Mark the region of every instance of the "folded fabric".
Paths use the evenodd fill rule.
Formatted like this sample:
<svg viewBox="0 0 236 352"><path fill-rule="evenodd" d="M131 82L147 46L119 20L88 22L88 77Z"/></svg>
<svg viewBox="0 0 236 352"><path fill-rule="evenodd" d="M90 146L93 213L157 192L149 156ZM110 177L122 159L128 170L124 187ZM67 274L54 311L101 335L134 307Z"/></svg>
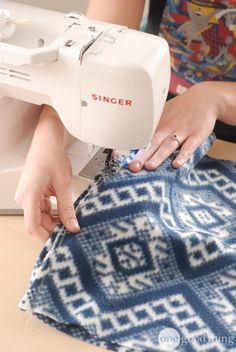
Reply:
<svg viewBox="0 0 236 352"><path fill-rule="evenodd" d="M72 234L59 224L42 251L35 266L28 291L20 303L20 308L32 313L49 325L75 337L114 351L202 351L207 352L236 351L236 162L218 160L204 156L214 139L211 135L206 142L196 150L189 162L182 168L177 170L170 166L175 154L169 158L155 171L142 171L136 174L131 173L127 168L127 164L134 153L125 158L110 160L101 175L96 178L95 182L76 202L77 216L82 229L78 234Z"/></svg>

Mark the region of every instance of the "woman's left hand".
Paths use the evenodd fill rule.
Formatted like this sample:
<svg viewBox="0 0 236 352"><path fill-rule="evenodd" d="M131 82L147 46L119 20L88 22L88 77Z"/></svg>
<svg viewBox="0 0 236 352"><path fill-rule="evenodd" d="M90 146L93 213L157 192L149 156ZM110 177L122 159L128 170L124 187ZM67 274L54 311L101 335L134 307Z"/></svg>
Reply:
<svg viewBox="0 0 236 352"><path fill-rule="evenodd" d="M171 165L175 168L179 168L189 159L197 147L203 143L205 139L209 136L213 129L220 112L221 99L220 98L219 89L214 89L214 82L203 82L195 85L182 94L167 102L156 130L147 149L140 149L135 158L129 165L129 169L134 172L138 172L144 167L149 170L155 169L177 149L180 147L180 151Z"/></svg>

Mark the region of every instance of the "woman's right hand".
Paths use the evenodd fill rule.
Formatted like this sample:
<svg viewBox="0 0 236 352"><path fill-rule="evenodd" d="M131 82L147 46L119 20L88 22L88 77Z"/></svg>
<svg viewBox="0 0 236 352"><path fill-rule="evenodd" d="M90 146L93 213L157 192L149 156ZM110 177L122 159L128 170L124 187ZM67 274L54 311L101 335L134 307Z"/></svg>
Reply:
<svg viewBox="0 0 236 352"><path fill-rule="evenodd" d="M71 232L78 232L80 228L74 210L72 198L71 179L71 164L65 152L65 142L64 144L65 131L56 112L51 108L46 106L43 110L24 166L20 181L18 185L15 197L16 202L23 208L26 231L30 234L37 237L44 242L49 238L60 218L64 226ZM51 204L50 197L56 196L58 207L59 217L51 215Z"/></svg>

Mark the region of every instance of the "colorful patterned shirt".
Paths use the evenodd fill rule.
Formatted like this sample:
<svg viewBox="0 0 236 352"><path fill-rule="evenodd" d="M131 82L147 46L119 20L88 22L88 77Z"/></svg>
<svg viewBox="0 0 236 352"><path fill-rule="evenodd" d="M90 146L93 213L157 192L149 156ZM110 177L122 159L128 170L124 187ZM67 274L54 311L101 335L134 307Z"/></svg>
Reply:
<svg viewBox="0 0 236 352"><path fill-rule="evenodd" d="M236 0L167 0L160 28L160 34L166 38L170 45L172 72L172 77L170 91L176 95L197 82L212 80L225 81L236 81Z"/></svg>

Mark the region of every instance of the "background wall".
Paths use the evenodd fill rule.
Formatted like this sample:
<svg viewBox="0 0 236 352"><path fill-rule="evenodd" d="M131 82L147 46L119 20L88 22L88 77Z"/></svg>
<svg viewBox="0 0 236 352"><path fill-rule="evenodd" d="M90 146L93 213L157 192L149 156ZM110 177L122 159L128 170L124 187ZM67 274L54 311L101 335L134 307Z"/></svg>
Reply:
<svg viewBox="0 0 236 352"><path fill-rule="evenodd" d="M74 10L80 11L85 13L86 11L88 0L13 0L16 2L28 4L35 6L51 9L64 12L68 12Z"/></svg>
<svg viewBox="0 0 236 352"><path fill-rule="evenodd" d="M36 6L55 10L64 12L68 12L74 10L80 11L84 13L85 13L87 8L88 0L13 0L16 2L29 4L33 6ZM149 0L146 0L145 14L146 13L147 13Z"/></svg>

